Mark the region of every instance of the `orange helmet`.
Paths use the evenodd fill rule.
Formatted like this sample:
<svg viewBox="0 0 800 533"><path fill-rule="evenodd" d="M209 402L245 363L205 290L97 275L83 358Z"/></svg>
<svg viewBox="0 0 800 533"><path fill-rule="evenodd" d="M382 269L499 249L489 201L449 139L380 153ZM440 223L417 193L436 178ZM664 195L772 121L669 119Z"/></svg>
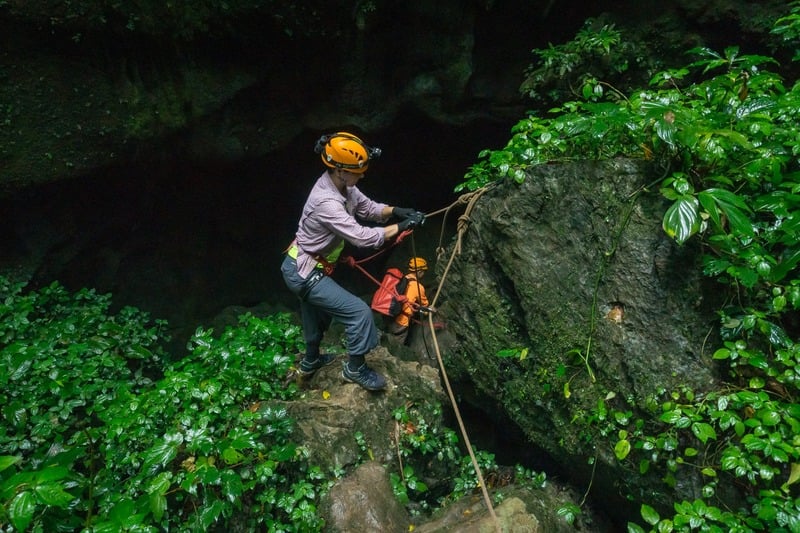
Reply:
<svg viewBox="0 0 800 533"><path fill-rule="evenodd" d="M315 152L320 153L323 163L330 168L340 168L353 173L365 173L372 159L379 157L381 153L380 149L367 146L359 137L346 132L338 132L333 134L323 135L316 143Z"/></svg>
<svg viewBox="0 0 800 533"><path fill-rule="evenodd" d="M408 266L409 271L425 271L428 269L426 260L421 257L412 257L409 261Z"/></svg>

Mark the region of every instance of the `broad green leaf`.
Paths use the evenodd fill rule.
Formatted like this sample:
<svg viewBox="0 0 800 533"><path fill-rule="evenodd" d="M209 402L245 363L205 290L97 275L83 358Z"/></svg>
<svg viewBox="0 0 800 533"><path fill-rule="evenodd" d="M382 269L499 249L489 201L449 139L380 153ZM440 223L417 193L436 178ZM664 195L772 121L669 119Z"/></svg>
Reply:
<svg viewBox="0 0 800 533"><path fill-rule="evenodd" d="M675 134L677 130L674 122L666 120L662 118L655 122L655 130L658 137L671 146L675 146Z"/></svg>
<svg viewBox="0 0 800 533"><path fill-rule="evenodd" d="M158 493L151 493L148 498L149 502L149 506L154 518L156 522L160 522L167 507L167 501L166 497L162 494Z"/></svg>
<svg viewBox="0 0 800 533"><path fill-rule="evenodd" d="M776 102L773 98L763 97L758 97L749 99L743 103L736 111L736 115L738 119L741 119L758 112L774 109L778 106Z"/></svg>
<svg viewBox="0 0 800 533"><path fill-rule="evenodd" d="M520 351L516 348L512 348L508 349L505 349L499 350L496 354L497 357L505 358L516 357L519 352Z"/></svg>
<svg viewBox="0 0 800 533"><path fill-rule="evenodd" d="M784 487L788 487L788 486L793 484L800 480L800 464L796 463L792 463L789 477L787 481L784 485Z"/></svg>
<svg viewBox="0 0 800 533"><path fill-rule="evenodd" d="M143 470L152 474L156 472L159 466L164 468L177 454L177 448L182 443L183 439L180 434L166 435L164 439L159 441L146 452L144 458Z"/></svg>
<svg viewBox="0 0 800 533"><path fill-rule="evenodd" d="M710 188L698 194L700 201L714 222L721 228L722 222L719 213L712 203L711 199L727 218L732 229L743 235L751 237L754 235L753 223L744 212L752 212L745 201L739 196L729 190L717 188Z"/></svg>
<svg viewBox="0 0 800 533"><path fill-rule="evenodd" d="M721 230L722 228L722 224L719 210L718 210L716 202L713 196L706 191L702 191L698 193L698 200L708 214L715 226Z"/></svg>
<svg viewBox="0 0 800 533"><path fill-rule="evenodd" d="M15 529L19 531L25 531L33 518L36 506L36 501L32 492L28 491L24 491L17 494L11 502L7 510L9 518Z"/></svg>
<svg viewBox="0 0 800 533"><path fill-rule="evenodd" d="M617 441L614 449L615 455L619 461L624 460L629 454L631 450L631 444L627 439Z"/></svg>
<svg viewBox="0 0 800 533"><path fill-rule="evenodd" d="M36 478L38 482L42 482L55 481L60 480L68 476L69 472L68 468L61 466L51 466L40 471L36 472Z"/></svg>
<svg viewBox="0 0 800 533"><path fill-rule="evenodd" d="M592 97L593 92L593 88L592 84L588 83L584 83L582 87L582 94L584 98L588 100Z"/></svg>
<svg viewBox="0 0 800 533"><path fill-rule="evenodd" d="M736 266L731 266L726 271L727 273L736 278L747 288L752 288L759 280L758 274L753 270L749 268L744 268ZM752 326L744 325L748 329Z"/></svg>
<svg viewBox="0 0 800 533"><path fill-rule="evenodd" d="M780 347L788 347L793 345L794 343L789 335L778 325L767 320L759 319L758 321L759 331L766 335L772 345ZM765 362L765 365L761 368L765 368L769 364Z"/></svg>
<svg viewBox="0 0 800 533"><path fill-rule="evenodd" d="M0 472L20 462L22 458L19 456L0 456Z"/></svg>
<svg viewBox="0 0 800 533"><path fill-rule="evenodd" d="M702 192L707 196L714 199L717 203L730 205L746 211L750 211L750 209L745 201L738 195L726 189L714 188L710 188Z"/></svg>
<svg viewBox="0 0 800 533"><path fill-rule="evenodd" d="M652 507L646 504L642 504L640 509L640 513L643 519L650 525L654 525L658 523L660 519L659 513Z"/></svg>
<svg viewBox="0 0 800 533"><path fill-rule="evenodd" d="M710 424L697 422L697 423L692 424L691 428L693 433L699 440L705 444L709 438L716 439L717 436L715 431Z"/></svg>
<svg viewBox="0 0 800 533"><path fill-rule="evenodd" d="M239 450L256 447L255 438L252 433L243 428L235 428L229 433L228 437L230 440L229 446L235 450Z"/></svg>
<svg viewBox="0 0 800 533"><path fill-rule="evenodd" d="M663 413L660 417L660 420L666 423L670 424L674 424L682 418L682 414L679 409L675 409Z"/></svg>
<svg viewBox="0 0 800 533"><path fill-rule="evenodd" d="M133 501L126 498L114 505L109 514L109 518L118 526L122 526L127 523L128 518L135 512L135 505Z"/></svg>
<svg viewBox="0 0 800 533"><path fill-rule="evenodd" d="M777 411L771 410L761 410L757 413L759 417L765 426L774 426L780 423L781 419L781 415Z"/></svg>
<svg viewBox="0 0 800 533"><path fill-rule="evenodd" d="M728 204L721 204L720 207L727 217L733 230L742 235L749 237L753 237L755 234L753 223L739 208Z"/></svg>
<svg viewBox="0 0 800 533"><path fill-rule="evenodd" d="M717 350L716 350L712 357L714 359L727 359L730 357L731 351L726 348L721 348Z"/></svg>
<svg viewBox="0 0 800 533"><path fill-rule="evenodd" d="M671 238L675 239L678 244L683 244L690 237L699 230L701 222L698 206L699 206L698 200L694 197L686 197L673 203L664 215L662 226L666 234Z"/></svg>
<svg viewBox="0 0 800 533"><path fill-rule="evenodd" d="M173 472L160 472L156 477L152 479L147 490L148 493L153 494L160 494L162 495L166 493L170 486L171 480L173 476Z"/></svg>
<svg viewBox="0 0 800 533"><path fill-rule="evenodd" d="M63 490L62 485L55 483L44 483L34 487L34 491L41 501L47 505L58 507L66 507L69 503L75 499L72 495Z"/></svg>
<svg viewBox="0 0 800 533"><path fill-rule="evenodd" d="M738 132L732 130L724 129L718 129L713 131L714 135L722 136L727 138L739 145L748 150L752 150L753 146L748 140L747 137Z"/></svg>
<svg viewBox="0 0 800 533"><path fill-rule="evenodd" d="M774 282L778 282L784 279L787 274L797 266L800 261L800 247L795 246L788 249L783 252L777 265L771 269L770 281Z"/></svg>
<svg viewBox="0 0 800 533"><path fill-rule="evenodd" d="M239 463L244 457L244 455L238 451L230 447L223 450L222 456L225 462L229 465Z"/></svg>
<svg viewBox="0 0 800 533"><path fill-rule="evenodd" d="M224 508L224 503L220 500L215 500L209 505L207 505L200 509L198 519L204 531L209 529L214 522L219 518Z"/></svg>

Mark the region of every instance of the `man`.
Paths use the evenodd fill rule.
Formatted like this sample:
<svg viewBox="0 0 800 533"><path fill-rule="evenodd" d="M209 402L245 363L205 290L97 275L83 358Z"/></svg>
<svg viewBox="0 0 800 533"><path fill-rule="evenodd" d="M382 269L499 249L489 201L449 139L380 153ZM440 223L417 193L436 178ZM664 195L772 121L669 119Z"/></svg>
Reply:
<svg viewBox="0 0 800 533"><path fill-rule="evenodd" d="M406 300L403 305L403 309L397 316L388 329L400 343L407 344L409 331L413 316L422 308L427 308L429 302L424 287L420 281L424 276L428 268L426 260L421 257L413 257L409 260L408 267L408 272L405 277L407 281L405 292Z"/></svg>
<svg viewBox="0 0 800 533"><path fill-rule="evenodd" d="M422 223L425 215L411 208L394 207L371 200L358 189L357 184L364 176L370 163L380 155L382 150L368 146L355 135L343 131L323 136L317 141L315 148L327 168L315 183L304 205L295 238L288 250L281 268L286 286L299 297L306 352L299 368L300 375L309 376L335 359L335 355L321 354L319 348L323 335L333 319L344 325L348 360L343 366L342 377L369 390L380 390L386 387L386 378L366 365L365 355L378 344L378 336L371 309L365 302L340 286L330 275L346 242L358 247L377 248L399 233ZM401 218L401 222L383 227L364 226L358 220L385 223L392 215Z"/></svg>

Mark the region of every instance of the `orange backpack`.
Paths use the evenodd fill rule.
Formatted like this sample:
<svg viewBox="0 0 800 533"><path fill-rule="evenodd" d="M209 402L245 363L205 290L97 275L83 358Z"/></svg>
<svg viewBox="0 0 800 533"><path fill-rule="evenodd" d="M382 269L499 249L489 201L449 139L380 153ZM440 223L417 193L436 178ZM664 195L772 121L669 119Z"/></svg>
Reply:
<svg viewBox="0 0 800 533"><path fill-rule="evenodd" d="M374 295L371 304L371 308L380 313L390 317L395 317L400 314L407 299L405 295L406 289L408 284L408 280L398 268L389 268L380 284L379 288Z"/></svg>

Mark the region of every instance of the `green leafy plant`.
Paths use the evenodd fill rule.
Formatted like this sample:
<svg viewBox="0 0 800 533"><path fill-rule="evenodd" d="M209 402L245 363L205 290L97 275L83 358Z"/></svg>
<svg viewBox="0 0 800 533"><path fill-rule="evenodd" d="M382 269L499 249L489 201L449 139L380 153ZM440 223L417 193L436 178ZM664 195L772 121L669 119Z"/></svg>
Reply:
<svg viewBox="0 0 800 533"><path fill-rule="evenodd" d="M203 530L215 527L292 531L318 530L323 524L316 511L316 500L330 483L319 469L306 463L304 449L291 441L292 422L285 409L269 402L293 398L298 387L286 377L301 343L300 329L286 314L263 318L243 314L238 325L217 334L199 327L189 342L189 355L165 367L163 321L151 322L146 314L131 308L110 314L110 296L84 290L71 294L56 283L39 291L23 292L24 286L0 277L0 401L0 505L0 529L11 525L17 530L86 530L103 531L176 529Z"/></svg>
<svg viewBox="0 0 800 533"><path fill-rule="evenodd" d="M800 473L800 408L797 404L800 362L794 317L800 308L799 262L800 180L798 122L800 111L800 83L787 87L780 75L770 71L777 63L766 56L741 54L736 45L720 53L704 47L690 50L695 59L687 66L663 71L651 77L650 87L625 95L593 77L585 77L578 99L557 105L546 117L531 115L517 124L505 149L480 153L481 160L470 169L459 189L475 189L497 179L523 180L529 167L549 162L622 156L649 159L664 173L659 192L669 202L662 221L663 231L681 245L694 238L703 240L704 274L716 280L729 299L719 310L722 345L712 352L728 380L718 390L694 391L685 388L648 399L643 411L650 413L657 407L655 420L629 416L616 425L611 441L617 460L642 473L654 474L656 468L667 485L676 485L680 472L689 469L703 482L696 500L675 502L671 509L663 502L642 504L642 518L656 531L799 531L800 503L794 492ZM798 2L791 3L791 14L779 20L775 30L796 46ZM719 486L738 487L743 503L721 500ZM628 530L642 531L641 526L631 523Z"/></svg>
<svg viewBox="0 0 800 533"><path fill-rule="evenodd" d="M409 491L415 494L417 499L421 495L428 491L428 487L416 476L413 467L406 465L400 474L393 472L390 475L390 481L392 488L394 494L402 504L407 505L410 503Z"/></svg>
<svg viewBox="0 0 800 533"><path fill-rule="evenodd" d="M532 50L537 59L525 70L525 79L520 88L521 93L535 99L563 100L565 94L571 94L576 87L581 87L586 79L601 76L607 70L597 70L602 65L607 65L610 71L620 73L628 70L630 58L630 43L621 41L621 34L614 25L601 20L589 18L573 39L563 44L556 45L550 44L545 48Z"/></svg>
<svg viewBox="0 0 800 533"><path fill-rule="evenodd" d="M389 474L393 490L398 500L415 512L419 509L433 509L471 494L480 488L479 479L471 458L462 454L456 432L432 422L442 416L440 404L432 403L418 406L409 404L392 411L396 424L396 440L399 463L397 471ZM494 455L485 451L476 451L476 458L484 480L489 486L499 486L512 483L533 488L544 488L547 476L519 465L512 467L501 467L495 462ZM438 472L440 478L453 480L445 487L430 488L421 477L420 472L428 473ZM494 495L501 500L503 496L498 492Z"/></svg>
<svg viewBox="0 0 800 533"><path fill-rule="evenodd" d="M790 13L784 17L779 18L772 29L772 33L781 37L786 44L794 47L795 54L793 58L794 61L800 61L800 49L797 45L800 40L800 2L796 1L789 2L790 9Z"/></svg>

